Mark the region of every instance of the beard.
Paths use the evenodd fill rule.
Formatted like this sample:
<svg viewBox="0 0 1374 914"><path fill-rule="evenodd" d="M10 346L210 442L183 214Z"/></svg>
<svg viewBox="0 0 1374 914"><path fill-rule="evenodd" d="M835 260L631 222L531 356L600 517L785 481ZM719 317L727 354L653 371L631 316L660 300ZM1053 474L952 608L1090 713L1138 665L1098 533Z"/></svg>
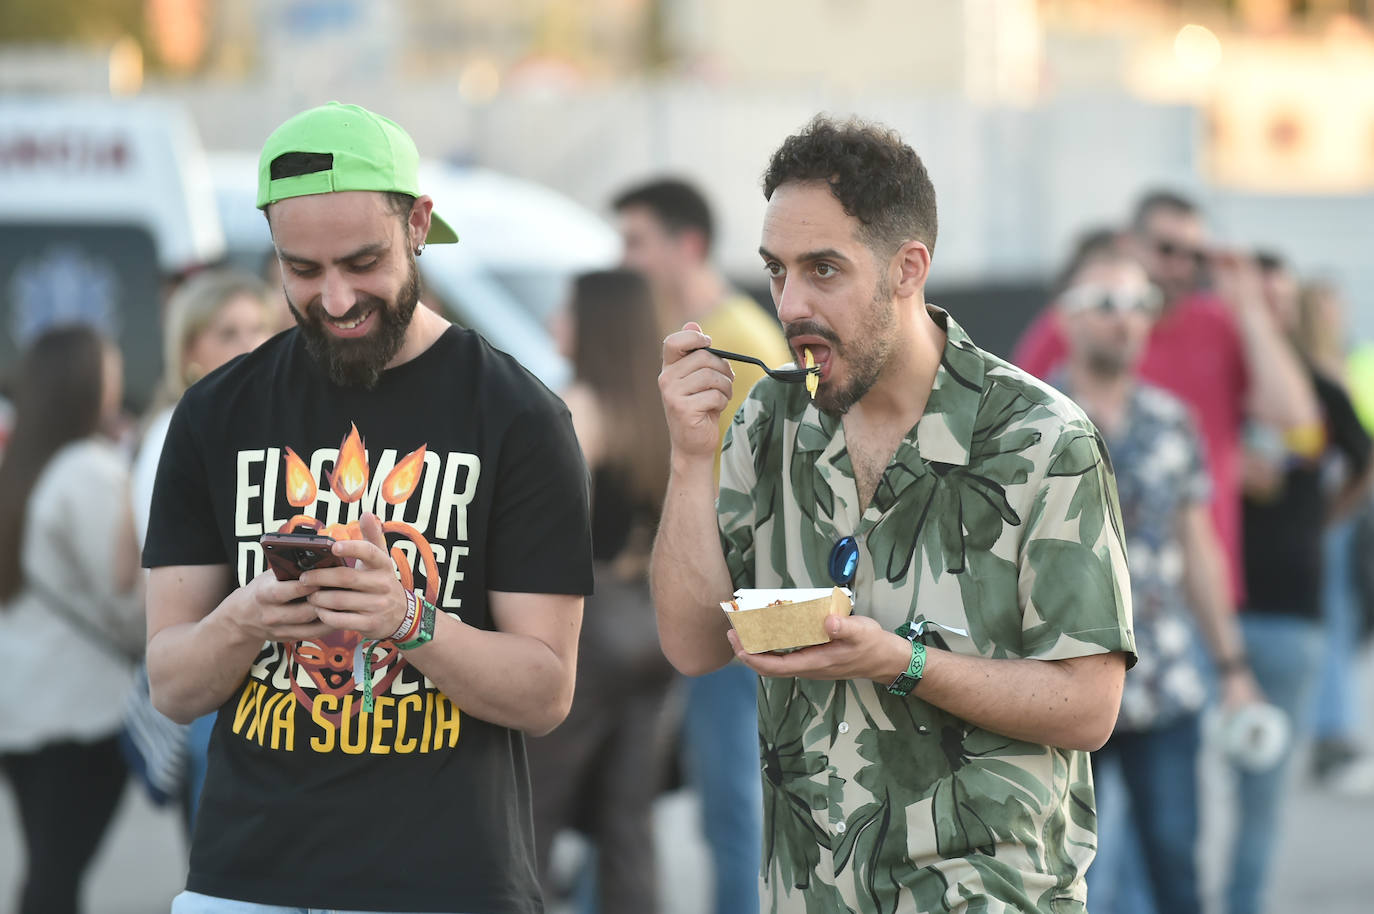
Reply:
<svg viewBox="0 0 1374 914"><path fill-rule="evenodd" d="M1137 359L1138 351L1125 331L1120 329L1115 332L1089 335L1079 341L1078 347L1082 354L1082 364L1089 373L1104 381L1114 380L1133 371Z"/></svg>
<svg viewBox="0 0 1374 914"><path fill-rule="evenodd" d="M1107 349L1088 349L1084 354L1084 365L1090 373L1099 378L1106 380L1115 379L1127 373L1131 367L1131 362L1123 352Z"/></svg>
<svg viewBox="0 0 1374 914"><path fill-rule="evenodd" d="M852 347L842 342L834 331L813 321L798 321L785 328L788 341L800 335L814 335L826 340L831 349L830 364L838 357L844 360L849 370L850 380L842 387L836 387L824 382L818 387L814 401L822 412L843 416L875 385L891 358L896 320L895 309L891 300L891 288L884 275L878 282L873 295L863 313L862 336Z"/></svg>
<svg viewBox="0 0 1374 914"><path fill-rule="evenodd" d="M353 308L339 319L344 320L364 318L372 311L377 311L377 326L365 336L357 338L339 338L326 328L321 301L317 296L301 310L288 297L287 302L304 337L308 353L324 368L332 381L341 386L375 389L386 367L400 350L420 297L420 280L413 253L409 260L407 281L398 292L394 304L372 295L360 295Z"/></svg>

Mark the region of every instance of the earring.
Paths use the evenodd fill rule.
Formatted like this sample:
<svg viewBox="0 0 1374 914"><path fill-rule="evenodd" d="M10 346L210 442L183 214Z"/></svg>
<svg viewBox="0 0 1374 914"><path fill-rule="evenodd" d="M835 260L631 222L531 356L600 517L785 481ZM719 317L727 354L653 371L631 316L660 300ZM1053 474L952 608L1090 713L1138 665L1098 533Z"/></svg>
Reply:
<svg viewBox="0 0 1374 914"><path fill-rule="evenodd" d="M414 256L420 256L423 252L425 245L422 241L414 250Z"/></svg>

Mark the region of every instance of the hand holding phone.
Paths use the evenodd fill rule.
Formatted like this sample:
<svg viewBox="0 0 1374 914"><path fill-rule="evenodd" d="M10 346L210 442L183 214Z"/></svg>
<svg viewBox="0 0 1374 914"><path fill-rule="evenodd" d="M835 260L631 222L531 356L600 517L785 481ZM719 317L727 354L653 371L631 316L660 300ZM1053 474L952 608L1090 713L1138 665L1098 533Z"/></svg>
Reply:
<svg viewBox="0 0 1374 914"><path fill-rule="evenodd" d="M341 567L344 561L332 552L336 540L330 536L302 533L266 533L260 539L268 565L279 581L297 580L303 572L321 568Z"/></svg>

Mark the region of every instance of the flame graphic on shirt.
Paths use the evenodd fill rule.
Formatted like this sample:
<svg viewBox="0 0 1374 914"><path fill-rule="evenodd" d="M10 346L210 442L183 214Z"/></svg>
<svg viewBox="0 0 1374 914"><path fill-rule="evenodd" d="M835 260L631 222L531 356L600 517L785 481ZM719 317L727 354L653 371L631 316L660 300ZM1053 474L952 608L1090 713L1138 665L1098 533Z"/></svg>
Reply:
<svg viewBox="0 0 1374 914"><path fill-rule="evenodd" d="M333 631L317 640L292 642L286 646L288 663L307 672L314 694L290 675L292 692L305 709L315 712L315 698L322 693L337 698L353 693L358 685L354 677L356 651L365 643L358 632ZM412 525L396 519L381 522L402 587L411 591L416 585L410 559L397 543L404 539L414 546L424 573L423 597L431 603L438 603L440 575L434 550L421 532ZM366 493L371 474L365 440L353 422L342 442L333 469L325 474L328 491L346 505L360 501ZM403 505L417 490L425 469L426 445L421 446L401 459L382 481L378 495L389 506ZM320 496L315 476L295 450L285 447L283 483L288 504L297 509L309 508ZM385 640L372 647L375 691L384 693L408 662L390 641ZM303 528L342 540L363 539L359 522L325 525L317 518L301 512L283 523L279 532L289 532ZM344 712L335 710L320 715L337 725ZM362 702L349 702L350 715L357 716Z"/></svg>
<svg viewBox="0 0 1374 914"><path fill-rule="evenodd" d="M308 506L316 500L318 489L314 478L304 461L290 447L286 447L284 459L285 465L285 484L287 501L293 507L299 508Z"/></svg>
<svg viewBox="0 0 1374 914"><path fill-rule="evenodd" d="M329 490L341 501L346 504L359 501L365 493L369 479L370 473L364 440L359 433L356 424L352 424L350 432L344 439L340 446L334 469L328 476Z"/></svg>

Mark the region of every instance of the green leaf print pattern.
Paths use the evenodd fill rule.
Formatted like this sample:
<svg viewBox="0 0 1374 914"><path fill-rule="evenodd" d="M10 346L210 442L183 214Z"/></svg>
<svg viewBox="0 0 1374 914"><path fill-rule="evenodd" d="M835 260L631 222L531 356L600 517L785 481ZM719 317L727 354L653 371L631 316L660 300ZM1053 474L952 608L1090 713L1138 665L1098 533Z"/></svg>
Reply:
<svg viewBox="0 0 1374 914"><path fill-rule="evenodd" d="M857 581L855 612L881 617L888 628L913 617L965 629L969 637L931 637L929 644L986 657L1055 659L1102 651L1132 651L1125 560L1113 479L1100 437L1076 407L1048 388L972 345L957 324L943 315L949 341L922 422L903 439L866 509L858 506L840 419L819 412L802 393L762 381L741 410L722 459L720 523L732 575L760 586L814 586L827 580L824 562L837 535L862 535L867 576ZM763 680L758 694L765 811L764 882L771 912L890 914L952 910L1082 911L1082 875L1095 847L1092 785L1086 753L1055 749L982 730L913 696L899 699L872 681Z"/></svg>

